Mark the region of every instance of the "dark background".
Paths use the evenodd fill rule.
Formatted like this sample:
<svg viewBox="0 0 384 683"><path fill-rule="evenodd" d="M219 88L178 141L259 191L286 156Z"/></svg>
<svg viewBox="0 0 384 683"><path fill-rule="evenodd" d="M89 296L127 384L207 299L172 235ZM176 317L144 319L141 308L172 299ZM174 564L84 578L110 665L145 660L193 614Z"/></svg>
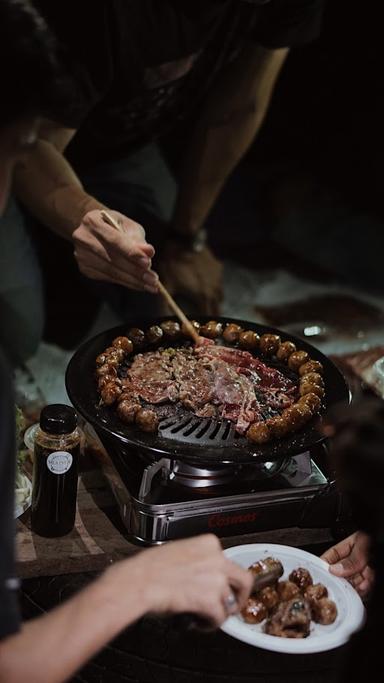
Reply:
<svg viewBox="0 0 384 683"><path fill-rule="evenodd" d="M263 127L253 146L232 178L212 217L216 246L220 250L222 241L229 244L235 223L238 242L255 244L272 238L283 244L295 254L324 267L328 265L344 281L346 274L352 283L365 288L383 290L379 252L384 250L382 188L382 166L384 135L382 128L384 101L381 47L381 25L378 14L379 3L348 2L344 0L328 0L322 33L314 43L292 50L279 78L271 106ZM349 263L345 261L342 253L346 247L351 250ZM320 244L328 241L328 251Z"/></svg>
<svg viewBox="0 0 384 683"><path fill-rule="evenodd" d="M382 193L383 109L383 82L380 27L378 12L379 3L347 2L340 0L328 0L322 33L319 39L311 45L292 50L277 87L273 104L262 133L249 154L248 163L267 164L275 162L283 168L287 165L310 174L320 183L339 195L354 209L366 208L376 212L383 219L383 210L380 197Z"/></svg>
<svg viewBox="0 0 384 683"><path fill-rule="evenodd" d="M303 276L326 280L331 278L364 290L383 293L382 258L384 251L384 212L382 200L382 164L384 140L384 91L381 48L382 28L379 18L380 3L351 2L347 0L328 0L322 33L315 42L292 50L282 71L263 127L253 145L228 182L209 220L211 244L218 255L257 269L282 266ZM45 258L47 316L46 339L72 349L87 331L99 307L99 299L81 279L69 245L66 253L61 240L62 263ZM45 234L44 247L49 253L55 237ZM79 311L76 327L70 322Z"/></svg>

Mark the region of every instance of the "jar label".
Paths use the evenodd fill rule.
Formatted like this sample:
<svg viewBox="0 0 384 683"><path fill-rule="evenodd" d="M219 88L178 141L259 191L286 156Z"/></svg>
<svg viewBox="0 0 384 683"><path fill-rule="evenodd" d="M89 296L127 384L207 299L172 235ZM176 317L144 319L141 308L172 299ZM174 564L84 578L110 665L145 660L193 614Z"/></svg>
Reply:
<svg viewBox="0 0 384 683"><path fill-rule="evenodd" d="M67 472L70 468L72 464L73 460L73 456L69 452L63 451L57 451L50 454L47 459L47 466L50 471L55 474L62 474Z"/></svg>

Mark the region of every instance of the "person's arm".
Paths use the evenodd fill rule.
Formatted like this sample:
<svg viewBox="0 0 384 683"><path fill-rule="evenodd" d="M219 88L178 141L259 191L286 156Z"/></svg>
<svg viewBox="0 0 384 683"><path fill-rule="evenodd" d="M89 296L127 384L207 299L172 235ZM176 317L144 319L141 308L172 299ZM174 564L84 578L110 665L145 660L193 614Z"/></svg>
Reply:
<svg viewBox="0 0 384 683"><path fill-rule="evenodd" d="M76 131L63 128L48 121L41 131L34 149L18 167L15 172L14 186L17 196L40 222L66 239L72 239L75 247L75 254L80 270L90 278L112 282L136 289L145 289L156 292L156 275L149 270L155 249L145 241L145 232L141 226L127 217L106 207L95 198L86 192L80 180L63 155L65 149ZM123 232L119 232L106 225L100 214L100 209L107 209L122 227Z"/></svg>
<svg viewBox="0 0 384 683"><path fill-rule="evenodd" d="M46 121L40 127L39 136L32 152L17 166L14 176L14 188L19 199L25 204L29 211L45 225L58 234L66 239L71 239L73 232L80 224L84 215L89 211L95 209L102 209L107 208L85 191L79 178L64 156L64 152L77 130L64 128L50 122Z"/></svg>
<svg viewBox="0 0 384 683"><path fill-rule="evenodd" d="M366 533L359 531L354 533L326 551L321 557L330 565L329 569L332 574L348 579L362 597L367 596L372 588L374 580L374 571L369 567L370 551L370 540Z"/></svg>
<svg viewBox="0 0 384 683"><path fill-rule="evenodd" d="M227 178L249 148L263 122L277 78L288 53L288 48L271 50L251 43L244 48L239 56L221 75L208 97L192 137L186 157L182 181L174 216L174 229L184 234L195 234L203 225Z"/></svg>
<svg viewBox="0 0 384 683"><path fill-rule="evenodd" d="M199 313L215 316L219 311L219 304L222 297L222 267L206 245L198 251L183 245L183 241L195 235L203 228L205 221L228 177L250 146L261 126L269 104L275 83L288 52L286 48L273 50L250 44L222 74L207 98L187 151L181 183L173 219L173 236L165 246L159 268L160 276L169 290L175 294L180 294L197 304Z"/></svg>
<svg viewBox="0 0 384 683"><path fill-rule="evenodd" d="M253 580L250 573L225 558L218 540L214 535L205 535L192 539L174 542L161 547L143 551L133 558L117 563L109 568L102 577L67 602L46 615L26 623L18 634L10 636L0 643L0 683L60 683L68 679L91 657L123 629L148 612L161 613L195 613L209 620L213 626L219 626L230 613L237 611L243 607L250 592ZM232 591L238 602L229 609L225 607L225 601Z"/></svg>

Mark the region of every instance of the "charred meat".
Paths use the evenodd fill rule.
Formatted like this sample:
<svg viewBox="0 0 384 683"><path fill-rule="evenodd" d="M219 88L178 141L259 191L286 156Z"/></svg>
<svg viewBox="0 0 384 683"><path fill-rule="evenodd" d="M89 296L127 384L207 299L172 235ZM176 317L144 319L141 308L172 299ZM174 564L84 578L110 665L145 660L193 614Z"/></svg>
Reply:
<svg viewBox="0 0 384 683"><path fill-rule="evenodd" d="M289 601L280 603L276 610L267 621L264 628L266 634L287 638L306 638L310 632L311 612L309 604L305 598L299 596L293 598Z"/></svg>

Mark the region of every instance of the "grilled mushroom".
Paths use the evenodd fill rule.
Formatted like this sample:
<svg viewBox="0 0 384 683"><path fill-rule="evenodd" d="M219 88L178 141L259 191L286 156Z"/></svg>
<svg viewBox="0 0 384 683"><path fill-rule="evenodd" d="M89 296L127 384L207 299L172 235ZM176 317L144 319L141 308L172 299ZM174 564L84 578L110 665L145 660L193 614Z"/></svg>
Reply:
<svg viewBox="0 0 384 683"><path fill-rule="evenodd" d="M150 327L149 328L146 333L146 338L148 342L152 344L159 343L161 340L163 336L163 332L162 328L158 325L154 325Z"/></svg>
<svg viewBox="0 0 384 683"><path fill-rule="evenodd" d="M166 339L173 340L178 339L181 335L181 331L180 324L176 321L169 320L161 323L160 326L163 331L164 335Z"/></svg>
<svg viewBox="0 0 384 683"><path fill-rule="evenodd" d="M131 340L124 336L120 336L116 338L112 341L112 346L118 349L120 349L125 353L123 354L128 354L132 353L133 349L133 344Z"/></svg>
<svg viewBox="0 0 384 683"><path fill-rule="evenodd" d="M328 597L328 592L327 587L320 583L310 585L305 589L304 594L307 599L311 602L313 600L319 600Z"/></svg>
<svg viewBox="0 0 384 683"><path fill-rule="evenodd" d="M311 409L312 413L313 414L314 414L320 410L321 406L321 399L316 394L312 393L307 393L299 399L298 404L301 405L306 405Z"/></svg>
<svg viewBox="0 0 384 683"><path fill-rule="evenodd" d="M293 431L303 426L312 416L311 412L307 406L297 403L289 407L284 410L282 416L284 420L286 420L288 431Z"/></svg>
<svg viewBox="0 0 384 683"><path fill-rule="evenodd" d="M155 411L148 409L141 408L136 414L135 419L136 424L142 431L149 432L154 432L157 430L159 421L158 417Z"/></svg>
<svg viewBox="0 0 384 683"><path fill-rule="evenodd" d="M134 423L136 415L141 408L140 403L134 401L131 396L122 394L119 398L119 401L117 409L117 413L119 417L123 422L128 423Z"/></svg>
<svg viewBox="0 0 384 683"><path fill-rule="evenodd" d="M284 362L287 362L290 356L296 351L296 347L294 343L290 341L285 341L280 344L278 349L277 350L276 355L278 359Z"/></svg>
<svg viewBox="0 0 384 683"><path fill-rule="evenodd" d="M304 375L300 383L299 391L301 396L308 394L314 394L321 398L324 396L325 392L324 388L306 380Z"/></svg>
<svg viewBox="0 0 384 683"><path fill-rule="evenodd" d="M99 391L104 388L107 384L114 383L120 385L121 383L119 379L116 375L108 374L110 375L104 375L98 379L98 383Z"/></svg>
<svg viewBox="0 0 384 683"><path fill-rule="evenodd" d="M107 405L112 405L117 399L122 392L121 386L115 381L112 381L104 385L100 392L103 402Z"/></svg>
<svg viewBox="0 0 384 683"><path fill-rule="evenodd" d="M303 567L299 567L291 572L289 576L289 580L295 583L302 591L306 590L309 586L313 584L313 580L309 571Z"/></svg>
<svg viewBox="0 0 384 683"><path fill-rule="evenodd" d="M315 622L324 625L328 625L333 623L336 619L338 614L336 604L331 600L325 597L318 600L313 600L311 603L311 607L312 617Z"/></svg>
<svg viewBox="0 0 384 683"><path fill-rule="evenodd" d="M223 333L223 337L226 342L231 344L238 343L239 337L243 330L238 324L232 323L227 324Z"/></svg>
<svg viewBox="0 0 384 683"><path fill-rule="evenodd" d="M318 386L323 387L324 387L324 381L322 377L319 373L314 372L310 372L302 376L300 380L301 382L305 381Z"/></svg>
<svg viewBox="0 0 384 683"><path fill-rule="evenodd" d="M288 366L291 370L298 371L301 366L309 360L309 357L307 352L303 351L297 351L293 353L289 356L288 362Z"/></svg>
<svg viewBox="0 0 384 683"><path fill-rule="evenodd" d="M138 328L131 328L128 332L127 334L130 340L132 341L135 348L139 348L144 344L145 340L145 335L144 331Z"/></svg>
<svg viewBox="0 0 384 683"><path fill-rule="evenodd" d="M200 334L211 339L215 339L221 335L223 331L223 325L216 321L211 320L200 327Z"/></svg>
<svg viewBox="0 0 384 683"><path fill-rule="evenodd" d="M312 360L310 359L302 365L300 366L299 370L299 374L302 376L312 372L315 372L320 374L323 372L323 368L322 364L318 361Z"/></svg>
<svg viewBox="0 0 384 683"><path fill-rule="evenodd" d="M100 378L104 377L105 376L112 376L112 377L117 375L117 365L114 363L107 362L100 366L96 369L96 375Z"/></svg>
<svg viewBox="0 0 384 683"><path fill-rule="evenodd" d="M258 599L263 603L268 611L269 612L278 604L280 599L275 587L271 586L267 586L260 591L254 596Z"/></svg>
<svg viewBox="0 0 384 683"><path fill-rule="evenodd" d="M298 586L293 582L288 580L286 581L282 581L278 582L277 587L277 591L280 601L286 601L290 600L296 596L300 595L300 590Z"/></svg>
<svg viewBox="0 0 384 683"><path fill-rule="evenodd" d="M279 348L280 344L280 338L277 334L272 334L266 333L268 334L263 334L260 338L260 351L265 355L271 356L276 353Z"/></svg>
<svg viewBox="0 0 384 683"><path fill-rule="evenodd" d="M260 338L258 334L251 330L246 330L248 331L241 332L239 336L239 346L245 349L252 350L256 349L259 345Z"/></svg>
<svg viewBox="0 0 384 683"><path fill-rule="evenodd" d="M261 623L267 616L267 610L263 602L257 598L252 596L247 599L246 606L241 610L241 614L243 618L246 623L253 624Z"/></svg>
<svg viewBox="0 0 384 683"><path fill-rule="evenodd" d="M104 353L99 354L96 359L96 364L97 366L101 366L105 364L107 360L107 355L103 352Z"/></svg>

